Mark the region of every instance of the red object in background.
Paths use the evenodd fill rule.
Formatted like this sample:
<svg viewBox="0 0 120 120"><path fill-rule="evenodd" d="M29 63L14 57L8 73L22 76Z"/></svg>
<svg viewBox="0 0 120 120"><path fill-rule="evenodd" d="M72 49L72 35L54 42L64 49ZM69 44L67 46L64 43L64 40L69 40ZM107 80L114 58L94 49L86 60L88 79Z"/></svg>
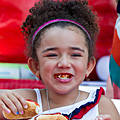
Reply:
<svg viewBox="0 0 120 120"><path fill-rule="evenodd" d="M113 89L114 95L114 99L120 99L120 89L117 85L113 83Z"/></svg>
<svg viewBox="0 0 120 120"><path fill-rule="evenodd" d="M0 62L17 63L26 62L25 56L23 55L24 43L23 38L21 34L21 30L20 27L22 19L22 11L11 3L6 1L2 0L0 4Z"/></svg>
<svg viewBox="0 0 120 120"><path fill-rule="evenodd" d="M99 18L100 32L98 37L96 51L97 49L96 58L99 59L101 57L108 55L110 55L112 44L113 36L114 32L114 28L117 17L116 6L117 5L116 0L89 0L89 4L93 6L93 11L96 11L97 13Z"/></svg>
<svg viewBox="0 0 120 120"><path fill-rule="evenodd" d="M26 57L25 56L23 52L24 52L24 42L20 27L22 24L28 13L29 8L31 8L35 2L35 1L39 1L37 0L13 0L1 0L0 3L0 62L9 63L27 63ZM100 21L99 20L100 28L101 28L97 43L97 49L96 56L97 60L101 57L106 55L110 55L110 52L112 44L113 35L114 27L117 16L117 14L115 8L116 5L115 0L89 0L90 3L89 4L93 6L93 10L96 11L99 17ZM90 76L91 79L97 80L98 79L95 68Z"/></svg>
<svg viewBox="0 0 120 120"><path fill-rule="evenodd" d="M26 56L25 58L24 51L24 42L23 37L20 26L22 25L22 23L29 12L29 8L31 8L35 2L35 0L34 1L22 0L1 0L0 3L0 62L9 63L27 63Z"/></svg>
<svg viewBox="0 0 120 120"><path fill-rule="evenodd" d="M0 89L15 89L24 88L33 89L35 88L42 89L46 87L42 84L41 85L41 81L33 80L25 80L21 79L17 80L13 79L0 79Z"/></svg>
<svg viewBox="0 0 120 120"><path fill-rule="evenodd" d="M96 52L95 56L97 61L102 57L108 55L110 55L112 45L114 30L114 28L117 16L116 7L117 3L116 0L88 0L90 5L92 5L93 9L97 14L99 18L100 33L99 34L98 39L96 43ZM96 72L96 66L91 74L90 74L89 78L92 80L99 80L99 79Z"/></svg>

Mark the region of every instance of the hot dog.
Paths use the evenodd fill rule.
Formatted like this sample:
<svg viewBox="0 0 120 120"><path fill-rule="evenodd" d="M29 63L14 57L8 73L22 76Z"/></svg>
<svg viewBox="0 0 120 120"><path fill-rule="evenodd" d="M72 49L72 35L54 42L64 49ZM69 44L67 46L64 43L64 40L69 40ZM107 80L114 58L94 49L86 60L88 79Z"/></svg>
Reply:
<svg viewBox="0 0 120 120"><path fill-rule="evenodd" d="M46 115L40 115L35 117L34 120L69 120L67 118L60 114L54 114L50 115L52 114L48 115L44 114Z"/></svg>
<svg viewBox="0 0 120 120"><path fill-rule="evenodd" d="M37 103L33 101L27 100L26 102L28 106L28 108L27 109L23 109L24 113L22 114L15 115L13 112L9 113L3 112L4 117L7 119L23 119L30 118L34 116L38 115L39 111L40 111L40 107L38 103L37 105Z"/></svg>

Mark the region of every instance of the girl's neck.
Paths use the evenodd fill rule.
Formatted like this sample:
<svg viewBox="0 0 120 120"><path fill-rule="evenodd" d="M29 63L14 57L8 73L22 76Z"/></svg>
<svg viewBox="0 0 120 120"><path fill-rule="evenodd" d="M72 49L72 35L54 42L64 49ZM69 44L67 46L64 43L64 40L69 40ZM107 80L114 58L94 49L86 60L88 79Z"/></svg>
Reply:
<svg viewBox="0 0 120 120"><path fill-rule="evenodd" d="M79 101L80 91L77 89L69 93L65 94L61 94L55 93L53 95L53 93L46 90L46 96L47 100L48 108L49 109L60 107L73 104Z"/></svg>

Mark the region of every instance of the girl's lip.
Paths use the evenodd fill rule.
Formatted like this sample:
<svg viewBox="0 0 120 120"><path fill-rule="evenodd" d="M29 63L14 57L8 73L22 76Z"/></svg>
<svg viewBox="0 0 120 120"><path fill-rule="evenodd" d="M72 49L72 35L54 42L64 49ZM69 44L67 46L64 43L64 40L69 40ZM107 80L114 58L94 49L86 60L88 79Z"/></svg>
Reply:
<svg viewBox="0 0 120 120"><path fill-rule="evenodd" d="M73 77L73 74L69 73L55 73L54 76L54 78L63 83L66 83L71 81ZM63 77L65 77L63 76L67 77L68 74L69 78L62 78ZM59 75L60 77L58 77Z"/></svg>
<svg viewBox="0 0 120 120"><path fill-rule="evenodd" d="M65 72L63 73L55 73L55 75L62 74L64 75L68 74L69 75L73 75L71 73Z"/></svg>

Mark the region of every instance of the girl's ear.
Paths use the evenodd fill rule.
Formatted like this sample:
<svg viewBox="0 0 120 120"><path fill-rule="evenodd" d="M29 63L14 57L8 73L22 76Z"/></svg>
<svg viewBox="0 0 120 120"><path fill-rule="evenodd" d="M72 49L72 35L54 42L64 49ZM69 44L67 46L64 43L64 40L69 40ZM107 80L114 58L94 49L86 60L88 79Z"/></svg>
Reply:
<svg viewBox="0 0 120 120"><path fill-rule="evenodd" d="M89 76L89 75L93 70L96 64L96 60L95 57L94 57L90 58L90 59L88 63L87 68L86 75Z"/></svg>
<svg viewBox="0 0 120 120"><path fill-rule="evenodd" d="M31 57L28 59L28 66L34 75L38 78L39 78L40 74L39 69L40 71L39 67L39 64L37 60L36 60Z"/></svg>

